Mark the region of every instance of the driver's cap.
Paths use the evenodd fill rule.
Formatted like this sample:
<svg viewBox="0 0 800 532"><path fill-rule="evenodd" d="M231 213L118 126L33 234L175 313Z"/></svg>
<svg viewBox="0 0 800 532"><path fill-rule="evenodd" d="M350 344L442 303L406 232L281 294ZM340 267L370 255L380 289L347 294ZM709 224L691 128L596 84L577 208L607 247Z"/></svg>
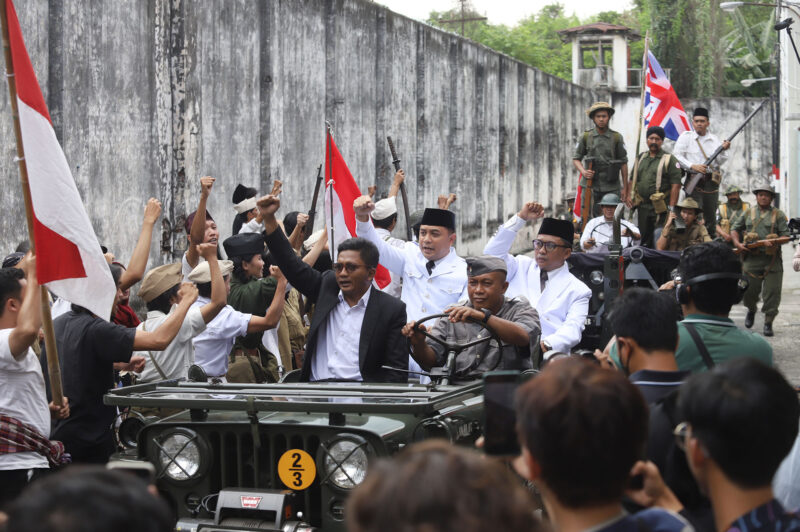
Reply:
<svg viewBox="0 0 800 532"><path fill-rule="evenodd" d="M475 257L470 257L466 259L468 276L472 277L498 271L502 271L503 273L507 273L507 269L505 261L501 258L489 255L482 255Z"/></svg>

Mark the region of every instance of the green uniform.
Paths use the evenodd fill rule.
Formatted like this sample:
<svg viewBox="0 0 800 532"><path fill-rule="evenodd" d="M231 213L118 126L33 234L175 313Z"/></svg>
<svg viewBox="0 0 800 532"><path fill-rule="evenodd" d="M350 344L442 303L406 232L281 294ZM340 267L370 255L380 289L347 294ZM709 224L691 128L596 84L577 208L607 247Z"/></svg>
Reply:
<svg viewBox="0 0 800 532"><path fill-rule="evenodd" d="M650 152L646 151L639 155L632 174L631 180L636 179L634 197L637 193L641 200L637 207L638 217L638 226L640 230L642 245L652 248L656 247L653 238L654 232L657 227L663 227L666 220L667 212L657 215L650 198L657 192L664 194L665 204L669 204L672 185L681 185L682 171L676 158L660 149L656 156L649 156ZM661 173L660 185L657 189L658 171L661 166Z"/></svg>
<svg viewBox="0 0 800 532"><path fill-rule="evenodd" d="M725 232L730 233L735 223L741 216L747 212L750 207L748 203L740 201L736 207L731 206L730 202L722 203L719 207L717 218L717 223ZM728 243L732 246L734 245L732 241Z"/></svg>
<svg viewBox="0 0 800 532"><path fill-rule="evenodd" d="M260 279L251 278L246 282L242 282L235 274L230 277L230 292L228 296L228 304L238 311L259 316L264 316L273 299L277 282L272 276ZM267 351L262 342L263 332L257 332L238 337L234 345L234 351L241 350L249 350L258 349L262 365L266 371L276 382L279 377L276 356Z"/></svg>
<svg viewBox="0 0 800 532"><path fill-rule="evenodd" d="M773 362L773 353L771 345L759 335L737 328L732 319L702 314L691 314L678 324L679 341L675 356L679 369L683 371L702 372L708 369L696 344L684 325L689 322L694 326L697 332L715 364L719 364L727 360L743 356L752 356L771 366ZM610 355L615 364L620 368L621 365L615 344L611 344Z"/></svg>
<svg viewBox="0 0 800 532"><path fill-rule="evenodd" d="M715 216L719 203L719 185L710 180L701 179L693 192L690 196L697 202L702 211L702 217L701 219L706 227L709 234L716 234L715 220Z"/></svg>
<svg viewBox="0 0 800 532"><path fill-rule="evenodd" d="M772 323L780 306L783 271L780 245L769 248L760 248L747 252L743 259L743 269L750 283L743 299L743 303L749 311L756 312L759 294L763 300L762 310L765 316L765 323ZM774 236L789 236L786 214L771 205L767 210L762 210L757 206L753 206L746 214L738 218L733 226L733 230L737 231L741 241L745 243L756 240L761 240Z"/></svg>
<svg viewBox="0 0 800 532"><path fill-rule="evenodd" d="M697 221L690 226L686 228L684 232L679 234L674 223L670 225L669 230L661 235L666 237L667 242L666 251L680 251L692 245L712 241L704 225Z"/></svg>
<svg viewBox="0 0 800 532"><path fill-rule="evenodd" d="M620 194L620 179L619 175L621 166L627 162L627 154L622 135L618 132L608 129L601 135L595 127L583 133L577 143L573 157L574 160L582 160L589 157L595 174L593 178L592 189L593 206L592 217L601 216L601 210L596 204L602 196L608 193ZM587 185L585 176L581 181L581 186ZM588 170L589 160L583 164Z"/></svg>

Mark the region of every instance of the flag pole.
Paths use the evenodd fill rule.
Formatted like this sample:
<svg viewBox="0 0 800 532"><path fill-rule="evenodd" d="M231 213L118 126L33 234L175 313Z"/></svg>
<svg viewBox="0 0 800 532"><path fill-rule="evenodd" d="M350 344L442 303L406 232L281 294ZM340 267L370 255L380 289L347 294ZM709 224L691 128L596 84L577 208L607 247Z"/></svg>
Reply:
<svg viewBox="0 0 800 532"><path fill-rule="evenodd" d="M649 53L649 30L647 30L645 38L645 44L643 60L643 66L641 83L640 108L639 115L638 132L636 140L636 145L635 160L638 160L640 147L641 135L643 127L643 119L644 103L646 88L646 76L649 60L648 51ZM632 190L630 194L634 194Z"/></svg>
<svg viewBox="0 0 800 532"><path fill-rule="evenodd" d="M2 34L7 76L17 149L17 157L25 207L27 226L31 251L35 254L35 242L33 224L33 209L20 127L16 88L8 27L7 6L6 0L0 0L0 20L2 24ZM42 314L42 325L45 335L45 342L52 401L60 407L63 403L63 397L60 367L52 320L48 290L45 286L40 286L40 291Z"/></svg>
<svg viewBox="0 0 800 532"><path fill-rule="evenodd" d="M329 220L330 233L329 252L331 256L332 260L336 261L335 242L335 237L334 233L335 227L334 223L333 200L333 162L332 147L331 143L332 135L330 123L326 122L326 137L328 164L328 174L326 179L329 190L329 208L330 222Z"/></svg>

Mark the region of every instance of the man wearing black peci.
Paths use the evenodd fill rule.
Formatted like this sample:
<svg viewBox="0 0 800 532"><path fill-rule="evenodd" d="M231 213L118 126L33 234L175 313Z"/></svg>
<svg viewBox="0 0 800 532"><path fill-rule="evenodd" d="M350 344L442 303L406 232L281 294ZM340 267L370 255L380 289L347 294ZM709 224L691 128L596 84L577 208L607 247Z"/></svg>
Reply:
<svg viewBox="0 0 800 532"><path fill-rule="evenodd" d="M332 271L320 273L304 263L297 257L279 226L275 214L281 203L277 196L270 195L260 198L258 205L266 232L266 243L275 262L293 286L316 304L306 344L306 354L301 372L301 381L339 380L344 381L406 382L407 373L383 369L383 365L405 369L408 363L408 356L401 330L406 322L405 303L372 287L372 283L378 264L379 253L373 243L360 238L347 239L339 245L337 261Z"/></svg>

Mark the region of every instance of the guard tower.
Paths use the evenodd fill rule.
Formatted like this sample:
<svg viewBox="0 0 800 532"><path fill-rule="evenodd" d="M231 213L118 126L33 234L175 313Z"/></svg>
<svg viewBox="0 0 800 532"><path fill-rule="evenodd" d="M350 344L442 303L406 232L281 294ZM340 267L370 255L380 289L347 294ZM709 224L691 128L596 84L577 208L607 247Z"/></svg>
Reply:
<svg viewBox="0 0 800 532"><path fill-rule="evenodd" d="M598 22L557 31L563 41L572 43L572 78L574 83L594 90L614 92L635 92L641 89L641 69L631 69L629 43L641 39L641 35L633 29L623 26L602 22Z"/></svg>

